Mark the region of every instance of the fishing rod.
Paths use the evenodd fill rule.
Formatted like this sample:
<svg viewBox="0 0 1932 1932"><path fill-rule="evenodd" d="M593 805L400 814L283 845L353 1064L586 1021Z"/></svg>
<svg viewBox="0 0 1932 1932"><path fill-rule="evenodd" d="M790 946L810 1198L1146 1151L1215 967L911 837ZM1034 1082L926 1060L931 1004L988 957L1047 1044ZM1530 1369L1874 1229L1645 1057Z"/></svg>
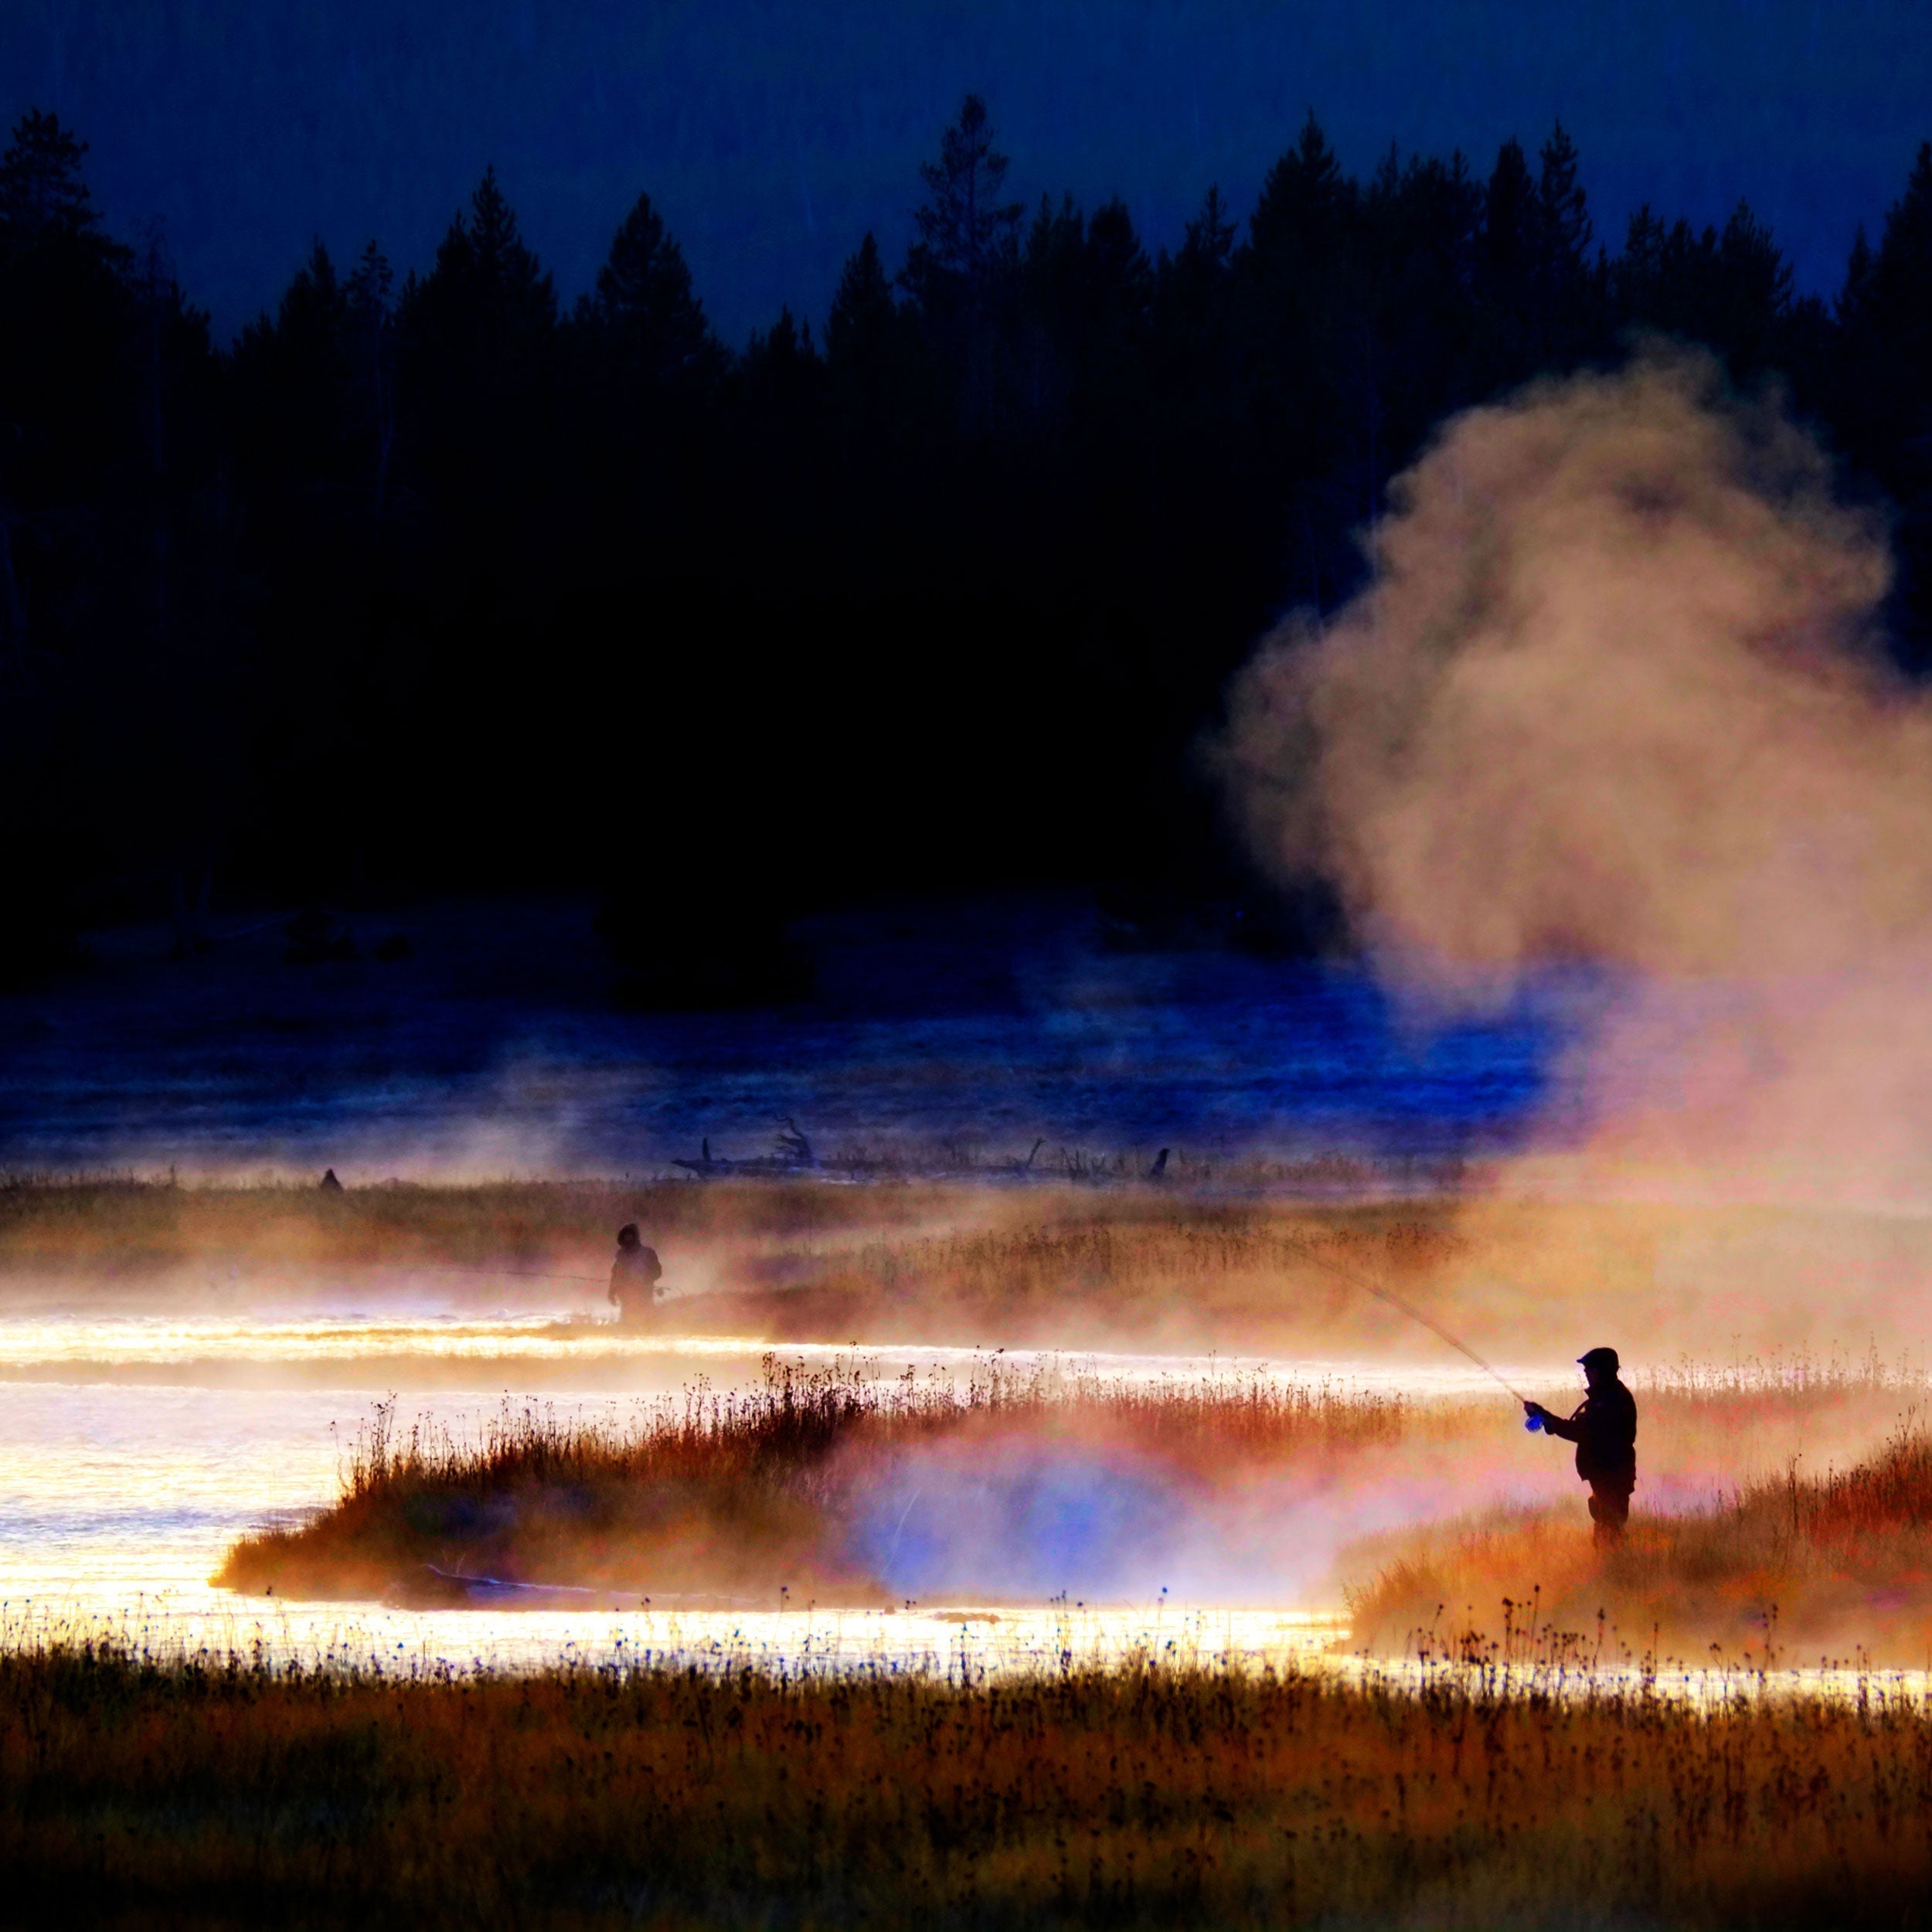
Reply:
<svg viewBox="0 0 1932 1932"><path fill-rule="evenodd" d="M1294 1236L1286 1236L1285 1244L1304 1259L1408 1316L1475 1365L1527 1409L1528 1400L1492 1363L1420 1308L1383 1283L1325 1255ZM603 1285L603 1277L527 1270L481 1268L461 1264L416 1262L403 1264L406 1268L457 1273L476 1277L561 1281ZM1533 1432L1542 1428L1541 1419L1532 1412L1525 1426Z"/></svg>
<svg viewBox="0 0 1932 1932"><path fill-rule="evenodd" d="M1323 1267L1359 1289L1403 1312L1466 1357L1505 1389L1516 1400L1528 1407L1528 1400L1490 1362L1427 1314L1387 1286L1322 1253L1291 1235L1283 1237L1290 1247L1318 1267ZM1528 1425L1533 1430L1541 1426L1533 1413Z"/></svg>

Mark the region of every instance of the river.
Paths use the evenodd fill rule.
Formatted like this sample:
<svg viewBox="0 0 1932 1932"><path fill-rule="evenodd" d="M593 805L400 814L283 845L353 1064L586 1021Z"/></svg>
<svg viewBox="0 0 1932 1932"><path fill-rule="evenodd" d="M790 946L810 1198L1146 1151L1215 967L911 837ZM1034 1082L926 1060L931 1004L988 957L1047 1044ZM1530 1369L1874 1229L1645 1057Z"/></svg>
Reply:
<svg viewBox="0 0 1932 1932"><path fill-rule="evenodd" d="M38 1301L22 1289L0 1324L0 1611L16 1640L29 1627L116 1630L159 1648L268 1647L277 1654L469 1664L740 1651L765 1662L1002 1665L1148 1646L1276 1658L1328 1646L1342 1629L1333 1604L1311 1600L1324 1539L1356 1526L1359 1504L1301 1497L1299 1533L1258 1539L1236 1560L1159 1491L1063 1457L975 1476L970 1495L907 1481L905 1495L881 1496L873 1555L905 1607L890 1613L832 1612L780 1600L705 1611L560 1592L538 1610L493 1604L427 1613L370 1603L295 1604L236 1597L207 1582L234 1537L263 1522L323 1506L335 1495L341 1459L379 1400L394 1396L399 1415L471 1430L508 1400L626 1421L642 1403L702 1378L719 1390L757 1383L763 1351L740 1340L696 1335L546 1334L575 1304L479 1309L474 1294L321 1283L304 1295L244 1309L117 1305L107 1312L77 1285ZM1255 1372L1294 1381L1466 1393L1482 1386L1473 1368L1314 1361L1267 1364L1128 1354L1066 1358L1108 1376L1154 1378ZM971 1372L975 1351L898 1348L868 1356L883 1373ZM1417 1492L1400 1498L1397 1513L1427 1513L1442 1500ZM961 1539L961 1514L984 1518L998 1533ZM788 1349L809 1362L852 1351Z"/></svg>

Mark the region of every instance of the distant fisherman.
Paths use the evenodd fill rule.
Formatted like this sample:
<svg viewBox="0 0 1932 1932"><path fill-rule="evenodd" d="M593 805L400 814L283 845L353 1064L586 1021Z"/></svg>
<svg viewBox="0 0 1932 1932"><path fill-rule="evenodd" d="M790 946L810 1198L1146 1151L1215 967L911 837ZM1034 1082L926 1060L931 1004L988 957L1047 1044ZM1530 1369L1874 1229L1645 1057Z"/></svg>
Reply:
<svg viewBox="0 0 1932 1932"><path fill-rule="evenodd" d="M1588 1390L1585 1400L1567 1420L1556 1416L1538 1403L1526 1401L1524 1406L1532 1423L1551 1435L1576 1443L1576 1473L1590 1485L1590 1512L1594 1524L1594 1540L1599 1549L1614 1546L1624 1535L1636 1477L1637 1410L1633 1396L1619 1377L1620 1360L1614 1349L1597 1346L1580 1358Z"/></svg>
<svg viewBox="0 0 1932 1932"><path fill-rule="evenodd" d="M657 1296L657 1284L663 1272L656 1251L642 1243L637 1223L626 1223L617 1233L617 1251L611 1272L607 1300L619 1308L621 1321L626 1324L642 1324L648 1321Z"/></svg>

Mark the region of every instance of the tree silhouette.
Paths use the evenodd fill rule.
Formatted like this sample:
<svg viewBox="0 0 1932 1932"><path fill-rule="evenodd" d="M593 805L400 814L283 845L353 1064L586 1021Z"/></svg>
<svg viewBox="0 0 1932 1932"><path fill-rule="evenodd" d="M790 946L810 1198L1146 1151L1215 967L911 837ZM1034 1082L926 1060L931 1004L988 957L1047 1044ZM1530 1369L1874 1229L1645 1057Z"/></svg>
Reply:
<svg viewBox="0 0 1932 1932"><path fill-rule="evenodd" d="M629 200L599 274L568 312L491 170L422 266L403 276L372 242L351 267L311 247L275 303L219 356L160 250L111 236L87 189L82 143L51 114L29 111L0 160L0 911L57 938L73 917L64 880L120 880L151 912L175 898L190 946L211 859L262 897L389 884L611 886L678 801L676 856L651 843L648 873L692 926L785 956L774 923L792 905L903 885L1066 876L1094 862L1037 830L1108 812L1107 869L1165 879L1131 903L1243 891L1189 760L1250 641L1288 605L1347 597L1393 484L1447 415L1537 375L1619 356L1632 332L1659 329L1711 347L1743 384L1777 379L1842 451L1849 488L1885 500L1898 564L1893 627L1907 662L1932 661L1932 147L1921 151L1883 226L1860 232L1834 307L1799 297L1778 241L1747 203L1709 227L1640 208L1615 250L1596 249L1582 158L1560 124L1532 155L1508 141L1490 168L1390 146L1358 181L1309 112L1245 210L1210 188L1172 248L1151 259L1124 202L1043 194L1023 219L985 100L970 96L938 140L903 257L866 234L847 259L821 331L794 305L734 353L710 331L682 253L648 195ZM774 838L804 799L814 825L864 826L864 837ZM650 944L664 923L642 895L633 904Z"/></svg>
<svg viewBox="0 0 1932 1932"><path fill-rule="evenodd" d="M376 241L368 240L346 286L352 361L370 458L369 503L372 518L379 522L387 504L399 422L396 375L393 268Z"/></svg>
<svg viewBox="0 0 1932 1932"><path fill-rule="evenodd" d="M1575 147L1559 121L1540 151L1536 199L1545 247L1550 259L1569 274L1581 270L1593 232L1585 192L1579 180L1579 158Z"/></svg>
<svg viewBox="0 0 1932 1932"><path fill-rule="evenodd" d="M1872 261L1867 304L1872 325L1891 355L1901 364L1915 366L1920 377L1916 386L1922 394L1932 383L1932 141L1920 145L1903 196L1888 212L1878 250Z"/></svg>
<svg viewBox="0 0 1932 1932"><path fill-rule="evenodd" d="M1020 202L1001 199L1009 159L994 148L994 132L985 103L976 94L967 95L955 123L944 131L938 159L920 165L920 172L928 195L913 216L917 238L909 253L901 280L916 300L930 309L960 292L975 296L1014 264L1024 209Z"/></svg>
<svg viewBox="0 0 1932 1932"><path fill-rule="evenodd" d="M56 115L29 108L12 130L11 142L0 163L0 246L16 249L48 241L84 242L106 258L124 261L126 253L97 232L98 216L80 169L87 145L62 128Z"/></svg>
<svg viewBox="0 0 1932 1932"><path fill-rule="evenodd" d="M826 331L828 357L835 366L863 369L878 366L896 330L900 317L875 235L868 230L859 248L845 264L830 307Z"/></svg>
<svg viewBox="0 0 1932 1932"><path fill-rule="evenodd" d="M1277 161L1264 179L1255 209L1250 217L1247 248L1251 262L1266 281L1277 285L1291 284L1335 259L1344 245L1359 196L1355 184L1345 172L1311 109L1294 146Z"/></svg>
<svg viewBox="0 0 1932 1932"><path fill-rule="evenodd" d="M617 358L634 376L655 384L715 369L718 352L679 245L667 233L647 194L640 196L613 238L608 258L597 275L594 311Z"/></svg>

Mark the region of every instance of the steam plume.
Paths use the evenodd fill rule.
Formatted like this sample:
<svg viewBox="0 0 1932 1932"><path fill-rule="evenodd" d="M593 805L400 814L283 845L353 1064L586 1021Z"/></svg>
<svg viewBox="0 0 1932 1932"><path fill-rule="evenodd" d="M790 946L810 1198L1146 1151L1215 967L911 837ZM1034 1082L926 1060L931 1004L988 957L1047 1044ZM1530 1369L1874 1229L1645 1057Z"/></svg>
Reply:
<svg viewBox="0 0 1932 1932"><path fill-rule="evenodd" d="M1466 995L1504 991L1556 961L1600 962L1621 990L1570 1073L1600 1148L1811 1192L1923 1194L1932 1156L1932 706L1886 666L1876 621L1889 566L1879 522L1835 500L1825 456L1774 403L1730 399L1708 359L1657 351L1619 373L1546 383L1457 419L1394 489L1393 512L1369 541L1372 580L1325 628L1294 619L1266 642L1237 685L1226 750L1236 804L1260 853L1285 872L1322 872L1337 884L1356 930L1407 985Z"/></svg>

